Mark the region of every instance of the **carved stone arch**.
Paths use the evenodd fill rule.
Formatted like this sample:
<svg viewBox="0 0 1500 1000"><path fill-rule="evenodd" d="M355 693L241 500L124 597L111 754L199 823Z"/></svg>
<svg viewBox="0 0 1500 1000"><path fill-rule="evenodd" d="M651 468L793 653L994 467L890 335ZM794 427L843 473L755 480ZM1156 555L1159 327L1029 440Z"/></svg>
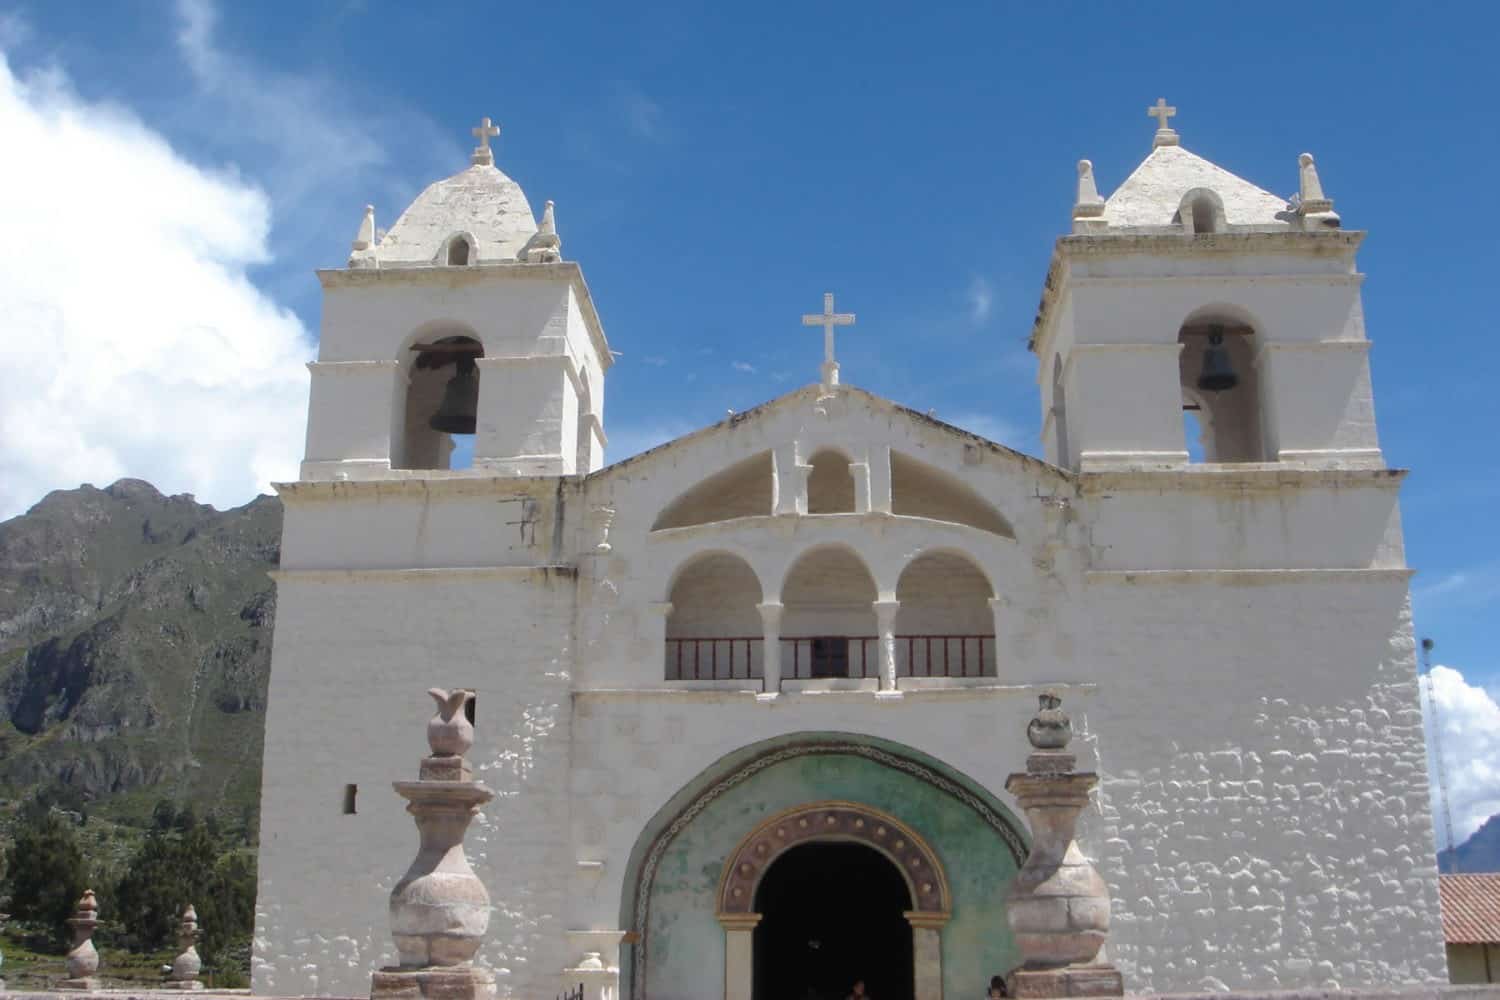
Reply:
<svg viewBox="0 0 1500 1000"><path fill-rule="evenodd" d="M755 892L763 875L785 851L802 844L838 842L863 844L882 854L900 871L912 899L912 915L929 926L941 926L952 914L951 896L945 870L937 854L921 836L891 815L859 803L834 800L801 805L773 816L752 830L730 855L721 876L717 897L720 919L753 913Z"/></svg>

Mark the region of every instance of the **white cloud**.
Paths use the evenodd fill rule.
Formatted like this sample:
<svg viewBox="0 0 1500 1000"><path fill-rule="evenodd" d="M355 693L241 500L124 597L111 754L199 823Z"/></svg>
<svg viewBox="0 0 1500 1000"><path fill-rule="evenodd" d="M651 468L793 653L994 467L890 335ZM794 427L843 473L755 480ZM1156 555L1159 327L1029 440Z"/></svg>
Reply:
<svg viewBox="0 0 1500 1000"><path fill-rule="evenodd" d="M970 319L974 324L979 325L987 321L991 314L993 305L994 291L992 284L982 277L976 276L971 281L967 294L967 299Z"/></svg>
<svg viewBox="0 0 1500 1000"><path fill-rule="evenodd" d="M748 374L754 374L758 371L754 366L747 362L740 360L732 361L731 367L737 371Z"/></svg>
<svg viewBox="0 0 1500 1000"><path fill-rule="evenodd" d="M667 365L668 361L665 357L654 355L647 355L642 358L643 363L655 367L663 367Z"/></svg>
<svg viewBox="0 0 1500 1000"><path fill-rule="evenodd" d="M1440 733L1434 730L1430 707L1424 697L1423 706L1428 737L1430 779L1433 787L1433 808L1439 848L1447 846L1436 779L1436 756L1440 740L1446 771L1448 806L1453 820L1455 845L1468 837L1489 817L1500 812L1500 707L1488 690L1469 684L1458 670L1440 665L1431 668L1432 686L1441 725Z"/></svg>
<svg viewBox="0 0 1500 1000"><path fill-rule="evenodd" d="M664 115L662 106L635 86L627 84L620 84L614 98L630 132L638 138L648 140L654 140L660 138L662 134Z"/></svg>
<svg viewBox="0 0 1500 1000"><path fill-rule="evenodd" d="M255 289L246 269L266 262L270 207L265 194L232 174L208 170L187 161L125 108L82 100L57 69L17 76L0 52L0 131L8 151L0 160L0 318L0 422L6 443L0 453L0 518L20 512L49 490L132 475L222 506L243 503L275 478L294 477L302 440L310 346L298 318Z"/></svg>

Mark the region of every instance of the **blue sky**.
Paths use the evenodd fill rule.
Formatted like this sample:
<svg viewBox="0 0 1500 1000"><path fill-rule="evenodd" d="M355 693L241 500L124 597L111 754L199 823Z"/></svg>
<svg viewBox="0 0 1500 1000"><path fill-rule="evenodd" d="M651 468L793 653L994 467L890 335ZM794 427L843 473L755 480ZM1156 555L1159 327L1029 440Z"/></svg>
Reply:
<svg viewBox="0 0 1500 1000"><path fill-rule="evenodd" d="M251 484L300 450L301 401L292 375L318 326L316 267L342 264L366 201L385 227L426 183L462 168L480 115L502 123L497 164L524 186L535 208L553 198L567 257L581 261L619 361L609 377L606 417L613 460L815 379L821 335L798 324L830 288L860 322L838 339L845 380L1031 452L1040 452L1033 361L1024 349L1053 239L1067 228L1077 158L1090 157L1106 194L1148 153L1154 123L1143 110L1160 95L1181 109L1173 123L1188 148L1277 193L1296 190L1296 154L1310 150L1346 227L1370 231L1360 257L1382 442L1390 464L1413 470L1402 497L1419 628L1470 683L1500 694L1500 668L1487 627L1500 613L1500 553L1494 521L1500 478L1487 456L1499 422L1492 384L1500 357L1483 297L1499 262L1490 210L1500 143L1492 49L1500 24L1496 6L1113 4L473 4L124 2L86 5L0 1L0 39L19 114L42 107L83 130L62 154L37 142L5 154L42 163L25 196L44 205L50 156L78 157L110 199L69 227L110 243L105 274L158 303L185 288L217 321L230 356L272 374L245 379L204 356L189 377L138 372L139 419L80 423L65 462L15 464L12 506L47 489L132 473L223 505L248 499ZM163 280L134 234L157 230L200 253ZM232 427L210 433L196 413L254 416L254 462ZM166 155L181 176L122 175ZM179 202L182 218L162 223L153 198ZM169 448L141 428L185 429ZM139 338L114 345L128 364ZM190 383L186 402L161 389ZM89 291L106 279L78 272Z"/></svg>

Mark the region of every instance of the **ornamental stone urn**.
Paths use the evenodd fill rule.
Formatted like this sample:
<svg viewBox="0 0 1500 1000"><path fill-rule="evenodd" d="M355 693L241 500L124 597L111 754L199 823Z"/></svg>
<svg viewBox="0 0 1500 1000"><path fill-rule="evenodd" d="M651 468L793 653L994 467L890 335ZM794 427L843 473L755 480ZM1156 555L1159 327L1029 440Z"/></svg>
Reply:
<svg viewBox="0 0 1500 1000"><path fill-rule="evenodd" d="M203 985L197 978L201 971L202 963L195 946L201 934L195 909L190 903L183 911L177 931L177 942L181 952L174 958L165 987L169 989L190 991L203 990Z"/></svg>
<svg viewBox="0 0 1500 1000"><path fill-rule="evenodd" d="M1032 832L1032 847L1006 901L1007 919L1023 963L1008 976L1009 995L1020 998L1123 996L1123 980L1114 966L1095 962L1109 931L1110 903L1107 885L1082 853L1075 839L1076 822L1099 778L1093 773L1075 771L1076 757L1066 749L1071 737L1071 724L1055 692L1041 694L1039 711L1026 730L1034 751L1027 757L1027 771L1010 774L1005 785L1025 812Z"/></svg>
<svg viewBox="0 0 1500 1000"><path fill-rule="evenodd" d="M392 932L400 963L373 973L371 998L415 1000L488 1000L495 996L495 980L490 970L474 966L473 960L488 926L490 902L486 889L470 866L462 846L467 828L481 806L493 797L493 791L472 779L472 770L463 755L473 744L473 728L464 711L473 691L430 689L439 711L426 727L431 754L421 760L418 781L395 782L395 791L408 801L407 811L415 818L420 844L416 858L392 891L388 905Z"/></svg>
<svg viewBox="0 0 1500 1000"><path fill-rule="evenodd" d="M66 956L67 979L61 980L60 987L69 990L93 992L100 987L94 976L99 967L99 956L91 939L98 922L98 906L93 890L86 890L77 905L74 915L66 921L72 931L73 937L72 947Z"/></svg>

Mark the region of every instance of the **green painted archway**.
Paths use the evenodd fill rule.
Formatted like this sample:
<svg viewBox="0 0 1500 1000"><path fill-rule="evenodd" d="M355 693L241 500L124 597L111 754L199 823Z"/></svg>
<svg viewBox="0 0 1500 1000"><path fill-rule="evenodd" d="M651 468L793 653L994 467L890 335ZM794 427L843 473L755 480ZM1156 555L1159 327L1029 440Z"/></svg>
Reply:
<svg viewBox="0 0 1500 1000"><path fill-rule="evenodd" d="M863 804L897 818L919 834L939 857L949 882L952 914L941 934L943 996L981 996L991 975L1009 970L1018 960L1005 920L1003 899L1027 852L1024 826L983 786L938 760L900 744L859 734L817 732L792 734L742 748L713 763L676 795L649 821L633 848L622 901L621 925L635 931L635 944L622 955L623 983L631 1000L696 1000L720 994L725 957L725 930L717 918L717 894L727 861L749 832L774 815L813 802L833 800Z"/></svg>

